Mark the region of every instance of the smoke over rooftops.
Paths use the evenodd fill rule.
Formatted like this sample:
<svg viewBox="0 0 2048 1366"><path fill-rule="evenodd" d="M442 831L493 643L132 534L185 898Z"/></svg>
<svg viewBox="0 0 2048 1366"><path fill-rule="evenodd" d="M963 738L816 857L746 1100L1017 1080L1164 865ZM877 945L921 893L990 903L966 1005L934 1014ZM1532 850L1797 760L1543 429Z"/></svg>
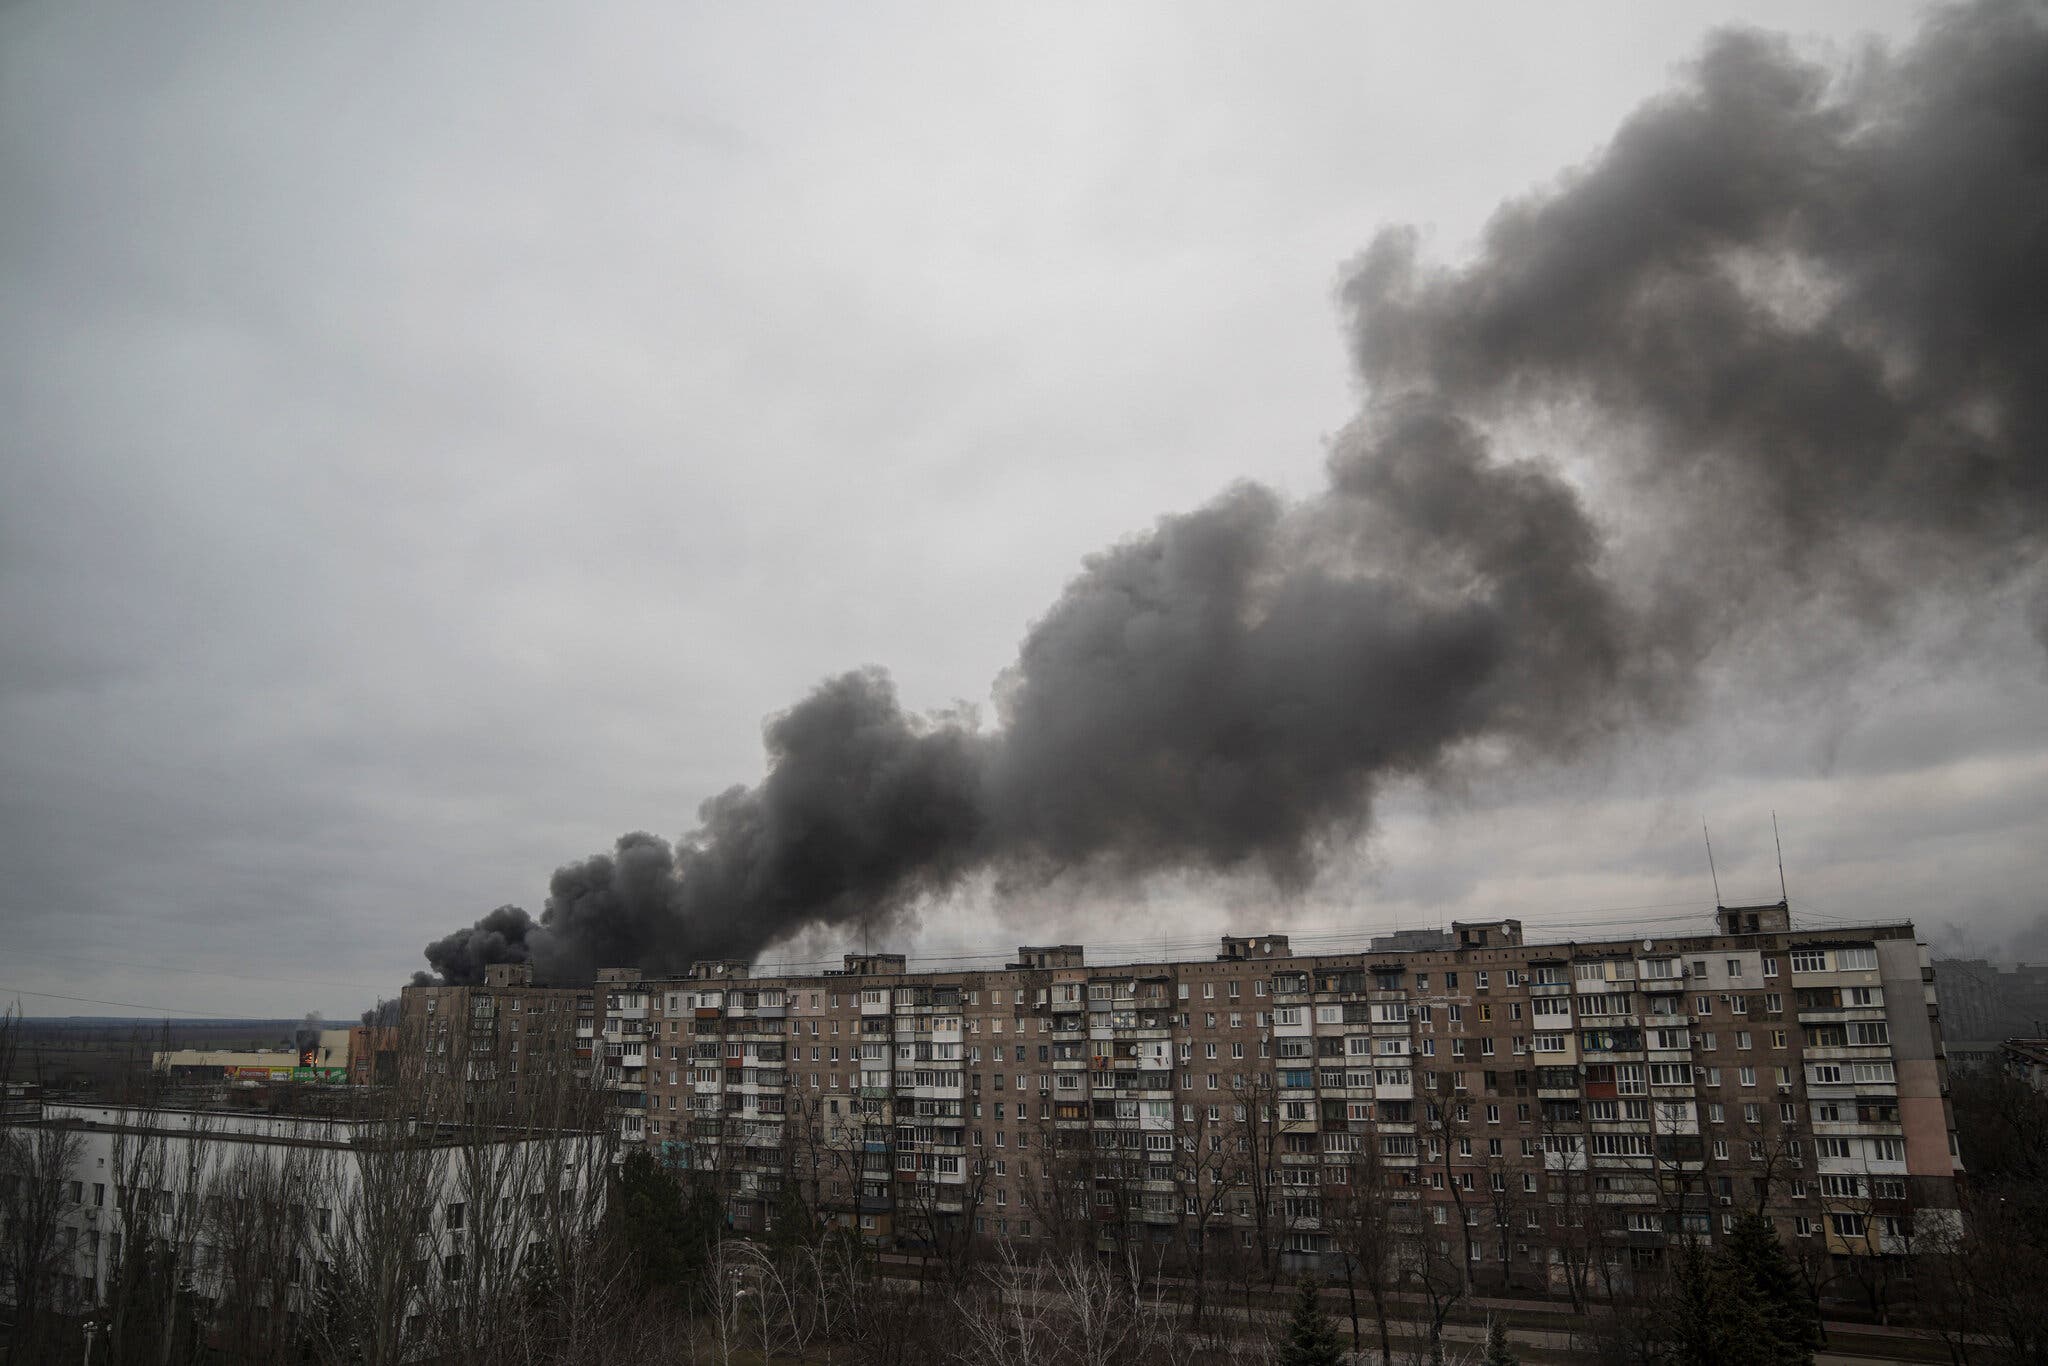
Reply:
<svg viewBox="0 0 2048 1366"><path fill-rule="evenodd" d="M697 957L746 957L802 928L886 917L983 869L1023 881L1074 868L1131 876L1169 868L1264 870L1282 888L1302 885L1330 844L1365 834L1383 783L1434 771L1474 741L1529 760L1566 756L1606 737L1681 714L1696 670L1744 651L1799 651L1797 623L1823 616L1872 641L1907 608L2017 590L2041 630L2048 431L2048 37L2037 9L1990 4L1939 13L1908 51L1870 54L1839 82L1765 34L1719 35L1679 87L1635 113L1601 155L1553 189L1503 206L1470 263L1430 266L1409 229L1383 230L1348 269L1341 292L1366 407L1331 448L1328 490L1300 503L1247 483L1095 555L1031 629L998 686L996 723L905 712L881 669L839 675L766 724L767 776L707 800L694 830L673 844L644 832L556 873L540 920L507 906L428 946L428 963L448 981L478 981L488 962L531 961L544 979L582 979L606 963L677 972ZM1565 465L1529 437L1533 419L1562 412L1596 436Z"/></svg>

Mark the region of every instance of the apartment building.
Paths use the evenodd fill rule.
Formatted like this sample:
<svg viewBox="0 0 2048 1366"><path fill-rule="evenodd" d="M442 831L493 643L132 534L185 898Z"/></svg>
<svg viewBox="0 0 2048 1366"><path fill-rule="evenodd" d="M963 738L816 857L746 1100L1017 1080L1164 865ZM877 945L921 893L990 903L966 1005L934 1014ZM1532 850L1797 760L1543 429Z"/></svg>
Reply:
<svg viewBox="0 0 2048 1366"><path fill-rule="evenodd" d="M1568 1275L1575 1253L1631 1264L1657 1260L1678 1236L1716 1237L1742 1210L1765 1209L1794 1246L1844 1257L1898 1253L1956 1214L1956 1174L1936 996L1927 956L1908 925L1796 932L1785 904L1720 909L1702 934L1595 942L1527 943L1514 919L1399 935L1352 954L1295 954L1284 935L1225 937L1215 960L1088 966L1081 945L1026 947L1002 970L910 973L901 954L848 955L839 971L757 979L743 963L699 963L687 979L603 981L605 1072L629 1131L674 1161L717 1174L737 1229L765 1228L792 1181L808 1203L882 1240L916 1246L960 1236L1093 1239L1099 1246L1284 1255L1296 1265L1335 1255L1358 1199L1394 1201L1423 1244L1511 1281Z"/></svg>
<svg viewBox="0 0 2048 1366"><path fill-rule="evenodd" d="M351 1086L388 1086L396 1083L398 1075L398 1061L401 1049L399 1028L394 1025L357 1025L349 1028L348 1063L348 1079Z"/></svg>
<svg viewBox="0 0 2048 1366"><path fill-rule="evenodd" d="M396 1078L438 1098L451 1110L472 1109L485 1100L520 1094L541 1083L554 1084L568 1077L592 1082L601 1076L600 1045L607 1023L602 1007L616 988L609 983L571 987L536 985L529 965L503 964L488 966L484 984L473 986L407 986L401 992ZM637 977L637 970L620 969L613 975Z"/></svg>

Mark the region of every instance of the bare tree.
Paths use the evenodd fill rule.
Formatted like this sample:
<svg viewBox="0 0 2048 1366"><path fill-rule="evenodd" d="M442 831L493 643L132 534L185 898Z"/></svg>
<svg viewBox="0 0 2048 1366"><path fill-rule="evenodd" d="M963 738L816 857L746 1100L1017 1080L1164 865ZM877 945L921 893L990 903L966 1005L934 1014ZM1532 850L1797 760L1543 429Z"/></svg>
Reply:
<svg viewBox="0 0 2048 1366"><path fill-rule="evenodd" d="M297 1356L299 1322L313 1276L315 1215L306 1200L326 1186L326 1151L302 1144L248 1145L214 1171L205 1189L203 1229L211 1253L207 1279L216 1303L211 1319L214 1340L227 1361L270 1362Z"/></svg>
<svg viewBox="0 0 2048 1366"><path fill-rule="evenodd" d="M77 1309L74 1274L75 1217L83 1194L77 1176L83 1141L75 1128L26 1115L0 1129L0 1267L13 1309L13 1328L8 1338L10 1363L46 1361L60 1327L59 1316Z"/></svg>
<svg viewBox="0 0 2048 1366"><path fill-rule="evenodd" d="M1475 1201L1467 1199L1474 1194L1469 1184L1474 1176L1469 1169L1461 1170L1457 1164L1471 1159L1471 1141L1469 1123L1469 1105L1458 1088L1455 1099L1425 1103L1422 1130L1430 1150L1428 1155L1435 1165L1454 1207L1463 1249L1460 1271L1461 1293L1469 1294L1472 1288L1473 1228L1468 1208Z"/></svg>
<svg viewBox="0 0 2048 1366"><path fill-rule="evenodd" d="M332 1166L319 1202L334 1211L312 1337L321 1361L369 1366L394 1366L413 1357L431 1335L425 1316L433 1277L440 1274L436 1236L449 1183L447 1147L429 1141L431 1121L416 1116L429 1098L417 1092L398 1098L391 1111L359 1132L347 1157Z"/></svg>
<svg viewBox="0 0 2048 1366"><path fill-rule="evenodd" d="M1168 1318L1099 1259L1080 1250L1070 1250L1026 1262L1006 1242L1000 1245L996 1260L953 1296L962 1336L951 1357L956 1361L1021 1366L1109 1366L1142 1359Z"/></svg>
<svg viewBox="0 0 2048 1366"><path fill-rule="evenodd" d="M1411 1173L1388 1165L1381 1135L1372 1131L1348 1156L1342 1171L1346 1179L1326 1205L1325 1224L1344 1265L1347 1288L1365 1287L1377 1325L1383 1366L1392 1366L1393 1350L1389 1322L1390 1297L1402 1280L1413 1257L1415 1194L1400 1178ZM1354 1298L1352 1321L1354 1348L1359 1342Z"/></svg>
<svg viewBox="0 0 2048 1366"><path fill-rule="evenodd" d="M192 1297L201 1237L204 1233L203 1200L212 1177L211 1120L202 1113L186 1113L182 1132L174 1139L166 1132L169 1115L158 1103L160 1088L145 1084L131 1090L132 1102L114 1115L109 1164L113 1206L121 1232L121 1250L109 1259L107 1295L110 1348L114 1361L167 1364L181 1337L179 1310Z"/></svg>
<svg viewBox="0 0 2048 1366"><path fill-rule="evenodd" d="M1051 1254L1095 1246L1097 1220L1093 1209L1094 1165L1093 1140L1084 1121L1069 1121L1071 1127L1064 1126L1056 1118L1036 1121L1035 1177L1022 1182L1023 1200L1042 1235L1040 1246Z"/></svg>
<svg viewBox="0 0 2048 1366"><path fill-rule="evenodd" d="M1221 1106L1188 1105L1192 1118L1185 1118L1176 1136L1178 1150L1173 1168L1178 1208L1186 1223L1184 1239L1186 1266L1192 1278L1191 1316L1199 1323L1206 1311L1211 1265L1216 1259L1215 1239L1222 1237L1228 1250L1230 1227L1227 1214L1232 1193L1247 1187L1242 1172L1243 1162L1222 1119Z"/></svg>
<svg viewBox="0 0 2048 1366"><path fill-rule="evenodd" d="M931 1154L899 1148L898 1159L919 1162L914 1170L898 1169L896 1187L899 1217L917 1242L920 1255L920 1280L928 1279L935 1268L941 1280L958 1280L971 1272L976 1248L982 1240L977 1226L991 1174L991 1162L987 1149L968 1150L971 1155L952 1159L963 1167L956 1182L939 1181L941 1173L925 1164L943 1160Z"/></svg>
<svg viewBox="0 0 2048 1366"><path fill-rule="evenodd" d="M1590 1309L1596 1271L1605 1263L1606 1243L1602 1209L1594 1197L1587 1127L1581 1100L1545 1100L1538 1111L1539 1127L1537 1140L1544 1162L1543 1186L1546 1254L1556 1270L1546 1283L1561 1281L1575 1313L1584 1314Z"/></svg>
<svg viewBox="0 0 2048 1366"><path fill-rule="evenodd" d="M1269 1291L1280 1276L1280 1255L1291 1227L1284 1195L1285 1179L1284 1138L1295 1127L1283 1117L1272 1071L1262 1071L1233 1079L1233 1139L1247 1214L1251 1219L1259 1270Z"/></svg>

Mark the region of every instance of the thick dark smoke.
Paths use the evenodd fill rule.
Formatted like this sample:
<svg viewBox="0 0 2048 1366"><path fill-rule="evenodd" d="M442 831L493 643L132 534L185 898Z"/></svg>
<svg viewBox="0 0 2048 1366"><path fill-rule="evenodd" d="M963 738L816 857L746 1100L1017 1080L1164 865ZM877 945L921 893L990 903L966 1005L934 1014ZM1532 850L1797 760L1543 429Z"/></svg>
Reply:
<svg viewBox="0 0 2048 1366"><path fill-rule="evenodd" d="M674 972L700 956L745 956L799 929L890 915L978 870L1024 881L1074 869L1130 876L1166 868L1261 869L1284 887L1310 878L1324 849L1365 832L1383 783L1434 771L1478 741L1513 759L1567 755L1611 732L1675 715L1700 667L1793 636L1786 611L1868 635L1923 604L2040 590L2048 500L2048 39L2040 10L1997 4L1941 14L1904 54L1867 53L1850 76L1834 76L1757 33L1716 37L1684 84L1631 117L1601 156L1556 189L1502 208L1470 264L1430 267L1407 229L1382 231L1349 270L1342 291L1367 408L1332 448L1328 492L1302 505L1248 484L1094 557L1037 624L997 688L998 725L907 714L879 670L836 677L766 726L767 777L706 802L697 829L674 846L646 833L556 873L539 922L508 906L428 947L428 962L449 981L474 981L488 962L525 961L562 980L617 962ZM1560 423L1585 435L1568 477L1531 444Z"/></svg>
<svg viewBox="0 0 2048 1366"><path fill-rule="evenodd" d="M466 930L458 930L427 946L424 954L436 971L449 982L481 982L486 965L494 963L521 963L529 961L528 939L536 925L521 907L506 905L491 911ZM421 975L415 974L415 984L419 984Z"/></svg>

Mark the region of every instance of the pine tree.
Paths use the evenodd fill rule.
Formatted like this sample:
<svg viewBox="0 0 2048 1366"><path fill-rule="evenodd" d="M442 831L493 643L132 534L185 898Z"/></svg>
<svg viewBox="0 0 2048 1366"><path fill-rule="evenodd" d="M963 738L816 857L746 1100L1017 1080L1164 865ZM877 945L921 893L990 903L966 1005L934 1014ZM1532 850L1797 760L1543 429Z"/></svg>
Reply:
<svg viewBox="0 0 2048 1366"><path fill-rule="evenodd" d="M1698 1240L1688 1239L1678 1254L1663 1311L1670 1360L1677 1366L1784 1366L1760 1300L1723 1253L1710 1254Z"/></svg>
<svg viewBox="0 0 2048 1366"><path fill-rule="evenodd" d="M1322 1309L1319 1296L1319 1285L1314 1279L1304 1279L1300 1285L1295 1306L1277 1355L1278 1366L1341 1366L1345 1356L1335 1324Z"/></svg>
<svg viewBox="0 0 2048 1366"><path fill-rule="evenodd" d="M795 1179L785 1179L776 1204L767 1240L770 1255L779 1263L786 1263L797 1252L815 1245L819 1241L820 1231L817 1221L801 1194Z"/></svg>
<svg viewBox="0 0 2048 1366"><path fill-rule="evenodd" d="M1489 1320L1488 1332L1481 1366L1519 1366L1519 1360L1511 1348L1503 1321L1497 1318Z"/></svg>
<svg viewBox="0 0 2048 1366"><path fill-rule="evenodd" d="M1765 1340L1764 1353L1775 1366L1812 1366L1818 1335L1811 1304L1782 1247L1774 1224L1765 1215L1749 1214L1739 1219L1721 1251L1721 1259L1736 1290L1754 1306Z"/></svg>
<svg viewBox="0 0 2048 1366"><path fill-rule="evenodd" d="M673 1174L643 1150L629 1153L620 1168L614 1209L642 1286L655 1292L677 1286L687 1275L690 1251L682 1192Z"/></svg>
<svg viewBox="0 0 2048 1366"><path fill-rule="evenodd" d="M621 1165L613 1213L618 1221L641 1287L651 1294L691 1303L703 1295L710 1254L722 1233L722 1213L714 1190L694 1173L680 1175L645 1152L635 1150Z"/></svg>

